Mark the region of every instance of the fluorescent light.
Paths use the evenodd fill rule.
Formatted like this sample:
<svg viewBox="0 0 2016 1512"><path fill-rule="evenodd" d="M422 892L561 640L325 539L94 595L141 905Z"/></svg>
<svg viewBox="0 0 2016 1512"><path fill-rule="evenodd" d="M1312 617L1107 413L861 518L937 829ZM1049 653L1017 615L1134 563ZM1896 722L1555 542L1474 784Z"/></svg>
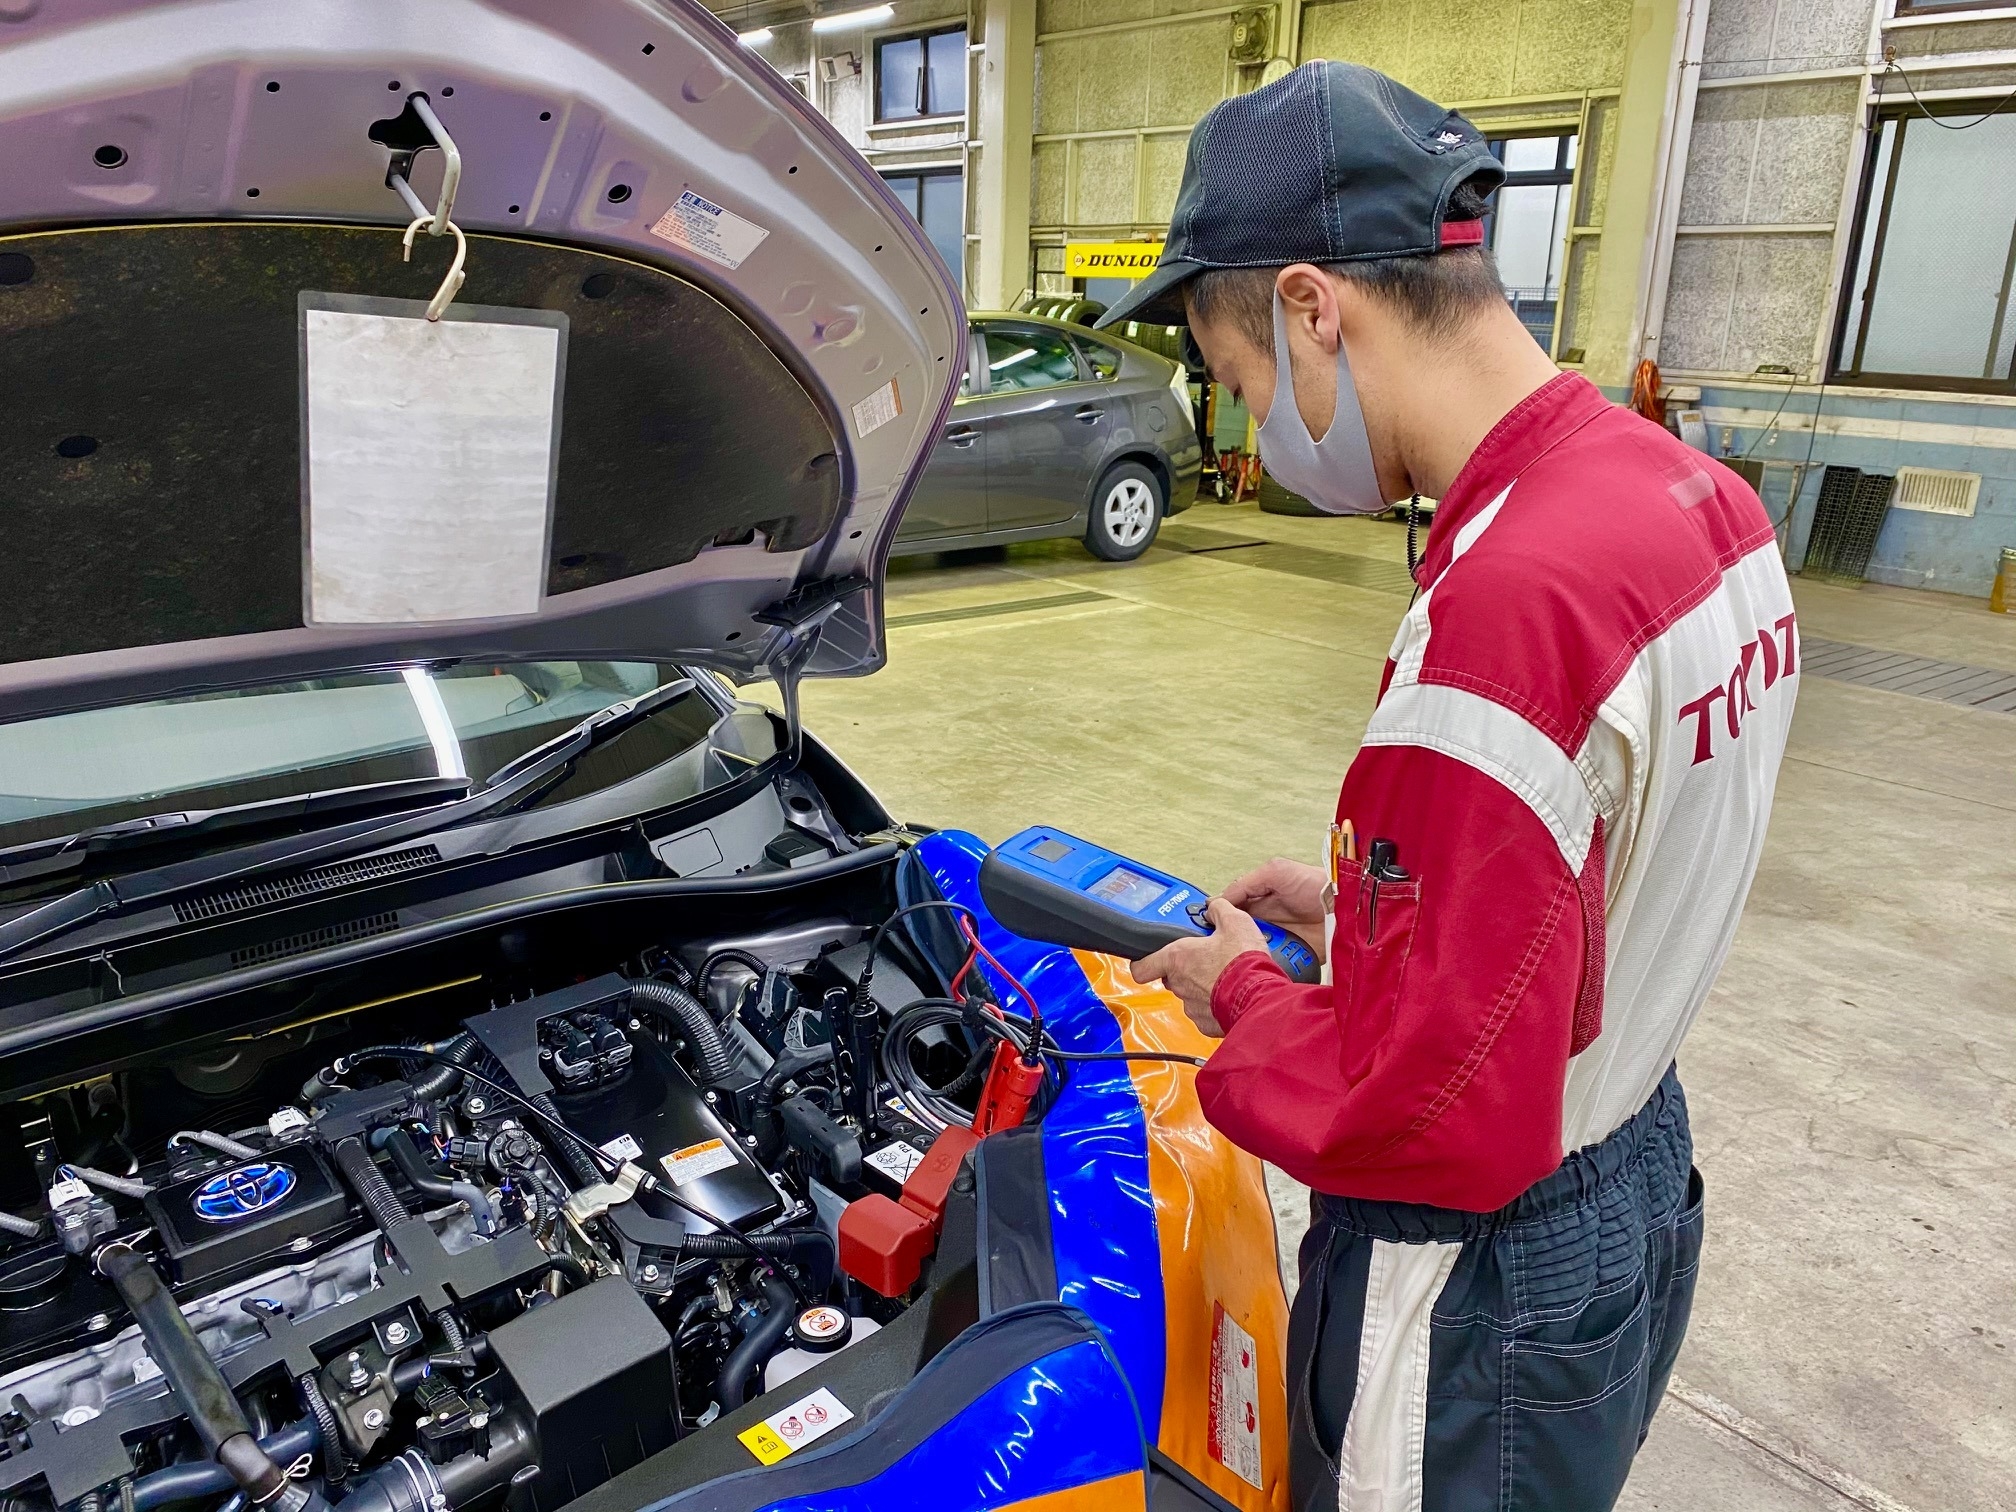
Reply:
<svg viewBox="0 0 2016 1512"><path fill-rule="evenodd" d="M772 39L773 33L769 27L763 27L752 30L738 33L738 42L748 46L761 46L766 44Z"/></svg>
<svg viewBox="0 0 2016 1512"><path fill-rule="evenodd" d="M1036 355L1036 347L1025 347L997 361L990 363L990 372L999 371Z"/></svg>
<svg viewBox="0 0 2016 1512"><path fill-rule="evenodd" d="M815 18L811 29L816 33L826 33L859 28L893 19L893 5L884 4Z"/></svg>

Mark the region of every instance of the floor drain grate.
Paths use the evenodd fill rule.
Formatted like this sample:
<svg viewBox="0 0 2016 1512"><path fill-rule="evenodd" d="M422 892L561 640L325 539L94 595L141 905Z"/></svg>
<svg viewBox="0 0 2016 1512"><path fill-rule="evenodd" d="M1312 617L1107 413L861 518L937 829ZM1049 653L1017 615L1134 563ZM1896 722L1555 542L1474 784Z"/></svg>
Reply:
<svg viewBox="0 0 2016 1512"><path fill-rule="evenodd" d="M1113 601L1110 595L1089 591L1076 592L887 616L885 623L890 628L1014 614L1075 605Z"/></svg>
<svg viewBox="0 0 2016 1512"><path fill-rule="evenodd" d="M1957 663L1852 644L1805 637L1801 640L1802 670L1810 675L1896 692L1990 712L2016 714L2016 672Z"/></svg>

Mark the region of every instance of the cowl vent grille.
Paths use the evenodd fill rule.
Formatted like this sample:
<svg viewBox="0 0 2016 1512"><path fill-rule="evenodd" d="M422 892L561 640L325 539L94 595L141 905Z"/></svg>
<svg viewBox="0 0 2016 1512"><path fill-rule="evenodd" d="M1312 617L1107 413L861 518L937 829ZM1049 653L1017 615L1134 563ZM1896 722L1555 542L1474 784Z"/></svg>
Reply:
<svg viewBox="0 0 2016 1512"><path fill-rule="evenodd" d="M234 968L258 965L322 948L390 932L398 928L399 920L396 912L383 912L234 950L231 955L231 963Z"/></svg>
<svg viewBox="0 0 2016 1512"><path fill-rule="evenodd" d="M201 894L174 903L176 917L184 924L216 919L353 885L422 870L438 864L442 858L436 845L428 844L355 860L343 861Z"/></svg>

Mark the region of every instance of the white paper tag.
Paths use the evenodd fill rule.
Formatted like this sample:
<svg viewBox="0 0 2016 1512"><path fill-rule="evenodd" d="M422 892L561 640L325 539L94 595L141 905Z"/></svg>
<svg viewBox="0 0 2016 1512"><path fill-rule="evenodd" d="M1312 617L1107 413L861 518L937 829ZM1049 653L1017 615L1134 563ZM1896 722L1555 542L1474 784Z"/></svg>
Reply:
<svg viewBox="0 0 2016 1512"><path fill-rule="evenodd" d="M632 1161L641 1158L644 1152L640 1144L630 1134L622 1133L600 1146L601 1151L617 1160Z"/></svg>
<svg viewBox="0 0 2016 1512"><path fill-rule="evenodd" d="M738 1438L762 1464L769 1465L775 1463L853 1419L854 1414L828 1389L821 1388L739 1434Z"/></svg>
<svg viewBox="0 0 2016 1512"><path fill-rule="evenodd" d="M1212 1373L1210 1392L1211 1415L1207 1435L1208 1453L1232 1473L1256 1488L1262 1488L1261 1446L1258 1414L1257 1359L1254 1338L1218 1304L1214 1302L1211 1349Z"/></svg>
<svg viewBox="0 0 2016 1512"><path fill-rule="evenodd" d="M924 1153L906 1141L898 1140L884 1146L865 1157L866 1164L883 1173L900 1185L905 1182L924 1158Z"/></svg>
<svg viewBox="0 0 2016 1512"><path fill-rule="evenodd" d="M893 377L889 382L852 406L852 414L858 437L865 437L875 430L897 418L902 413L900 395L897 382Z"/></svg>
<svg viewBox="0 0 2016 1512"><path fill-rule="evenodd" d="M687 189L649 229L654 236L732 270L737 268L769 234L768 230Z"/></svg>
<svg viewBox="0 0 2016 1512"><path fill-rule="evenodd" d="M431 323L414 316L311 306L304 309L306 504L305 619L315 625L445 622L535 614L545 593L563 331L552 323L450 318Z"/></svg>
<svg viewBox="0 0 2016 1512"><path fill-rule="evenodd" d="M713 1138L684 1148L662 1157L660 1163L670 1180L676 1185L683 1185L712 1173L731 1168L737 1163L736 1151L721 1138Z"/></svg>

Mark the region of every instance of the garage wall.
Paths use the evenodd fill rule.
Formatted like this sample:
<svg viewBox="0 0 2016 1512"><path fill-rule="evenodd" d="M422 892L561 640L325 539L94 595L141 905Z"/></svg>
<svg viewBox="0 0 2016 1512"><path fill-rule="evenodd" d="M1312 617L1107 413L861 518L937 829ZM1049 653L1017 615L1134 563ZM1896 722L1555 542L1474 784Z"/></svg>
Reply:
<svg viewBox="0 0 2016 1512"><path fill-rule="evenodd" d="M962 120L921 125L877 124L873 116L873 58L876 39L908 34L947 22L967 20L969 44L980 35L964 0L893 0L894 18L870 29L814 35L807 18L771 22L772 38L756 50L807 97L880 172L906 167L961 168L966 174L967 263L971 263L973 175L972 171L974 83L969 67L967 113ZM821 59L837 64L832 79L825 78ZM953 270L966 278L970 267Z"/></svg>
<svg viewBox="0 0 2016 1512"><path fill-rule="evenodd" d="M1890 48L1920 95L1933 101L1980 92L1983 111L2016 83L2016 14L1990 11L1907 19L1894 17L1890 0L1712 0L1706 26L1661 316L1648 347L1668 381L1698 388L1713 448L1781 464L1766 472L1766 504L1787 522L1789 562L1802 560L1824 465L1837 464L1890 474L1905 465L1977 472L1983 479L1973 518L1892 509L1869 569L1876 581L1986 595L2000 548L2016 542L2016 399L1932 390L1904 392L1827 382L1854 242L1871 107L1909 98L1882 56Z"/></svg>
<svg viewBox="0 0 2016 1512"><path fill-rule="evenodd" d="M1232 8L1196 0L1038 0L1033 153L1031 167L1031 224L1042 288L1061 292L1062 244L1066 237L1126 239L1135 235L1160 237L1173 210L1189 130L1209 107L1239 87L1239 72L1228 60Z"/></svg>

